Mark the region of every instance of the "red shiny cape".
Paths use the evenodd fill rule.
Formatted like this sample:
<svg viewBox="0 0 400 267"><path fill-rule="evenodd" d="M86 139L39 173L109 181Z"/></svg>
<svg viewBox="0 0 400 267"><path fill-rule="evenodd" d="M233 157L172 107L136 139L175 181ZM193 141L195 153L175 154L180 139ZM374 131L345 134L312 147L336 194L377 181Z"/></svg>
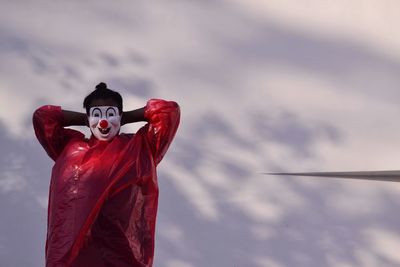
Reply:
<svg viewBox="0 0 400 267"><path fill-rule="evenodd" d="M92 135L91 139L85 139L84 135L78 131L64 128L61 107L55 106L44 106L36 110L33 116L33 124L37 138L48 154L55 161L50 182L46 250L46 267L112 267L138 266L145 267L152 266L154 251L154 239L158 200L158 191L156 167L166 152L175 134L179 124L180 114L179 106L174 102L157 99L148 100L145 110L145 117L148 123L135 134L120 134L108 142L96 140Z"/></svg>

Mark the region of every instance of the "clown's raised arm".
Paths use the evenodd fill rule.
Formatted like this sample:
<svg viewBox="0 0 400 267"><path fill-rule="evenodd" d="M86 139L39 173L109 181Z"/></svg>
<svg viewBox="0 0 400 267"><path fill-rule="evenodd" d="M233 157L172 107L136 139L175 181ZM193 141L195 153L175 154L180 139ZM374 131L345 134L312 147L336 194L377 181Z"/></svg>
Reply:
<svg viewBox="0 0 400 267"><path fill-rule="evenodd" d="M65 126L80 125L86 125L87 123L86 115L83 113L62 110L60 106L45 105L36 110L33 115L33 124L36 136L42 146L50 157L55 161L61 153L70 140L75 138L79 139L83 139L84 135L78 131L64 128Z"/></svg>
<svg viewBox="0 0 400 267"><path fill-rule="evenodd" d="M149 121L138 133L144 134L146 137L150 146L154 161L157 165L161 161L164 156L176 133L180 120L180 110L179 106L176 102L159 99L150 99L144 108L129 112L124 113L123 117L125 116L126 121L122 120L126 123L142 120Z"/></svg>

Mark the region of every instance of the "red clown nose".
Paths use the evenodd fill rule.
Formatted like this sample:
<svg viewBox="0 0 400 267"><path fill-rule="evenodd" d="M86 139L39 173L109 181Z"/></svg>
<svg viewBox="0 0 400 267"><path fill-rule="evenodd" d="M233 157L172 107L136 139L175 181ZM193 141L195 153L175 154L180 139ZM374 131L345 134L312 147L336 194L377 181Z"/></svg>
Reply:
<svg viewBox="0 0 400 267"><path fill-rule="evenodd" d="M104 129L106 129L108 126L108 122L105 120L101 120L99 124L100 127Z"/></svg>

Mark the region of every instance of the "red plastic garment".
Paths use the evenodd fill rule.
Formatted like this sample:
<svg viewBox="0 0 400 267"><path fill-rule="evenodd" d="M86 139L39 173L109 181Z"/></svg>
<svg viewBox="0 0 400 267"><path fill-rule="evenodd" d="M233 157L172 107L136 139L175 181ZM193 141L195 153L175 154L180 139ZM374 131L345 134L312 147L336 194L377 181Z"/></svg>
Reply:
<svg viewBox="0 0 400 267"><path fill-rule="evenodd" d="M33 116L33 124L37 138L51 158L55 161L50 182L48 212L48 223L46 247L46 267L151 267L153 261L155 228L158 200L158 191L156 167L166 152L178 128L180 116L179 106L175 102L156 99L148 100L145 110L145 117L149 122L135 134L119 134L110 141L99 141L93 136L88 140L79 131L63 128L63 116L60 106L44 106L36 110Z"/></svg>

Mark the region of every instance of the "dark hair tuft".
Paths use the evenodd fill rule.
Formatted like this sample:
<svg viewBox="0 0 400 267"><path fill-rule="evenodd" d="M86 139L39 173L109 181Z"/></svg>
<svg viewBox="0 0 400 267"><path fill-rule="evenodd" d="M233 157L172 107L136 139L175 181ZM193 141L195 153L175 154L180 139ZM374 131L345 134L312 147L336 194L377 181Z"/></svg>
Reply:
<svg viewBox="0 0 400 267"><path fill-rule="evenodd" d="M108 89L106 83L102 82L100 83L96 86L97 91L98 90L103 90Z"/></svg>
<svg viewBox="0 0 400 267"><path fill-rule="evenodd" d="M123 101L121 96L119 93L108 88L107 87L106 83L102 82L96 86L96 90L92 91L89 95L86 96L83 103L83 107L86 109L86 113L89 114L89 111L92 106L91 105L94 99L101 99L105 100L107 99L111 99L117 103L117 106L119 110L119 113L122 114L123 108Z"/></svg>

